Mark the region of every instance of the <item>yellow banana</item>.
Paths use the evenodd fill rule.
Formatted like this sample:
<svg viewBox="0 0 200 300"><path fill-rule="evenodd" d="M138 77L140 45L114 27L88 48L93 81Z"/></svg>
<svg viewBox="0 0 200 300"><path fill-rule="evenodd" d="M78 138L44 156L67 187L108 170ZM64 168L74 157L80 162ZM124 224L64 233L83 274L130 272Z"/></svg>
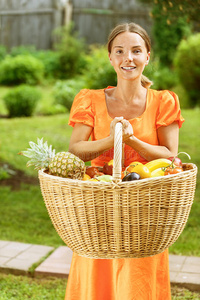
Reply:
<svg viewBox="0 0 200 300"><path fill-rule="evenodd" d="M164 170L161 168L157 168L159 169L155 169L155 170L151 172L151 177L155 177L164 176Z"/></svg>
<svg viewBox="0 0 200 300"><path fill-rule="evenodd" d="M165 167L171 164L172 162L168 159L162 158L160 159L156 159L149 162L144 165L151 171L151 172L159 168Z"/></svg>

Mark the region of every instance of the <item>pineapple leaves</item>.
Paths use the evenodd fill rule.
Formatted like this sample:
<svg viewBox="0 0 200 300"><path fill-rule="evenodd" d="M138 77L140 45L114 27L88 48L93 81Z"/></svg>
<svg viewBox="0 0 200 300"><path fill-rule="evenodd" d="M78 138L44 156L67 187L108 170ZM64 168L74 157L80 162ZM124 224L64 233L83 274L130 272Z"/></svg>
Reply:
<svg viewBox="0 0 200 300"><path fill-rule="evenodd" d="M19 154L27 157L31 159L27 163L27 167L32 166L34 166L36 170L44 169L48 169L49 164L52 159L55 155L55 150L56 149L52 150L52 145L48 146L47 140L46 142L43 142L43 138L39 139L38 137L37 142L37 144L31 141L29 142L30 148L29 148L26 150L19 153Z"/></svg>

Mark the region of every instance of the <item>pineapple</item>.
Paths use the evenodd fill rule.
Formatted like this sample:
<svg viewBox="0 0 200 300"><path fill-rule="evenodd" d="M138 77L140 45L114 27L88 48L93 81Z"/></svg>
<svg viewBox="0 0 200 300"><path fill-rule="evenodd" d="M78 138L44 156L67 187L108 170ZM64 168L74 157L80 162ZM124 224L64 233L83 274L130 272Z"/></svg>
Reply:
<svg viewBox="0 0 200 300"><path fill-rule="evenodd" d="M25 151L18 153L32 159L27 163L27 167L34 166L38 170L42 169L46 169L50 175L74 179L82 179L85 173L85 163L79 158L73 154L69 152L63 152L55 153L55 149L52 151L52 145L48 146L47 142L43 143L43 139L37 139L37 144L33 142L29 142L30 147Z"/></svg>

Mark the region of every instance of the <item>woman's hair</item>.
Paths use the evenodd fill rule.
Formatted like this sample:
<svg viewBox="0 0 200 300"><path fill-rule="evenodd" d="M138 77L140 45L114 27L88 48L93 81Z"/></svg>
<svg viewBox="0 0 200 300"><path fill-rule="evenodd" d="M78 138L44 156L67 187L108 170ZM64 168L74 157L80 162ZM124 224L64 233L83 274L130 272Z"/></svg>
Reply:
<svg viewBox="0 0 200 300"><path fill-rule="evenodd" d="M148 52L150 52L151 48L151 41L149 36L144 28L143 28L139 25L135 23L126 23L118 25L111 31L111 32L108 38L107 49L108 47L108 52L111 53L112 45L113 41L118 34L126 32L131 32L136 33L141 36L142 39L144 40L147 51ZM150 87L153 84L146 76L142 75L141 80L141 84L146 88Z"/></svg>

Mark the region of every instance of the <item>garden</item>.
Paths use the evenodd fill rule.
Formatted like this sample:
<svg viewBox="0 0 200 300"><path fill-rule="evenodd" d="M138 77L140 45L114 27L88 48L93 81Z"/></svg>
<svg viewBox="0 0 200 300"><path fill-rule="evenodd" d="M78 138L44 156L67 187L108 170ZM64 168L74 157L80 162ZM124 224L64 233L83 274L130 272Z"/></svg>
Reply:
<svg viewBox="0 0 200 300"><path fill-rule="evenodd" d="M103 88L109 85L116 85L115 73L109 63L106 47L102 45L87 46L71 26L58 28L55 34L57 38L52 50L38 50L31 46L14 47L8 52L4 46L0 46L0 177L1 211L0 225L1 229L1 239L27 243L40 244L56 247L64 244L57 234L50 220L42 198L36 169L26 167L27 159L17 154L29 146L29 141L36 142L37 138L43 138L56 149L56 152L67 151L72 130L68 124L69 112L75 95L83 88ZM200 34L192 32L190 28L183 21L178 24L179 31L174 27L174 34L178 32L180 37L176 37L177 43L168 48L168 51L153 51L151 61L144 74L154 82L152 88L159 89L170 89L178 94L183 116L186 120L180 131L179 151L187 152L191 157L191 162L200 167L199 149L200 145L199 121L200 95L199 79L200 75ZM66 285L65 280L57 279L50 279L38 280L34 278L16 278L12 275L0 275L1 299L29 299L33 293L37 296L31 299L63 299ZM171 246L169 250L171 254L200 256L200 222L199 218L200 202L200 187L198 182L195 197L187 224L183 232L175 244ZM199 299L197 294L175 287L171 289L175 299ZM188 157L180 156L183 162L189 162Z"/></svg>

